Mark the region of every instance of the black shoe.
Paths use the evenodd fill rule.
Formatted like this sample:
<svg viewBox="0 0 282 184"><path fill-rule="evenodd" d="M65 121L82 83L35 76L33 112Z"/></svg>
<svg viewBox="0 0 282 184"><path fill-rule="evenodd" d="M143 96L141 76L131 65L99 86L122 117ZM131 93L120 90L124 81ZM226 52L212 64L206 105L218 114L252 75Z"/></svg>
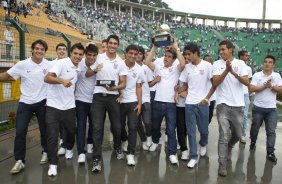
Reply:
<svg viewBox="0 0 282 184"><path fill-rule="evenodd" d="M254 150L253 151L256 149L256 143L255 142L251 142L250 146L250 150Z"/></svg>
<svg viewBox="0 0 282 184"><path fill-rule="evenodd" d="M273 161L271 162L277 163L277 159L274 153L275 152L267 154L267 156L268 160Z"/></svg>
<svg viewBox="0 0 282 184"><path fill-rule="evenodd" d="M98 159L94 159L93 163L92 172L97 172L101 171L102 167L101 165L101 161Z"/></svg>

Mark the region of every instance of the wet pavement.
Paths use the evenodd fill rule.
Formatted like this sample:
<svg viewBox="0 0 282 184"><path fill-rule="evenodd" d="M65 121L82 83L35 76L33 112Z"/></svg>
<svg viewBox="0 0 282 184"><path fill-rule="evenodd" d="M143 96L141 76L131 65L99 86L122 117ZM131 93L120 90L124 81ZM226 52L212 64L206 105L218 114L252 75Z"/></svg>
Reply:
<svg viewBox="0 0 282 184"><path fill-rule="evenodd" d="M1 136L0 137L0 184L21 183L26 184L53 183L64 183L69 184L74 183L85 184L83 183L116 184L155 184L160 183L169 184L173 183L178 184L184 183L195 184L211 184L215 183L222 184L232 183L236 184L247 183L265 183L282 184L282 156L282 122L277 125L276 151L275 151L278 161L276 165L266 159L266 137L264 125L260 130L256 151L249 151L249 147L250 141L248 140L246 145L237 143L232 151L232 159L228 164L228 177L220 177L217 173L218 168L217 153L218 126L215 116L209 128L209 142L207 146L207 155L200 158L197 167L193 169L187 169L187 161L180 161L181 152L178 150L179 160L179 166L171 165L166 154L166 148L164 140L155 153L142 150L139 137L136 152L136 158L137 163L135 167L126 166L126 160L117 160L111 147L112 143L112 139L108 122L106 122L104 143L103 148L103 171L97 174L91 172L92 164L91 155L87 154L87 163L83 165L78 165L76 147L74 149L74 156L72 160L67 160L63 157L59 158L58 173L57 177L48 177L47 173L48 169L48 164L40 166L39 161L41 156L41 152L38 128L36 124L29 127L29 131L27 139L26 168L20 173L12 175L9 172L14 163L13 152L13 144L15 132L11 131Z"/></svg>

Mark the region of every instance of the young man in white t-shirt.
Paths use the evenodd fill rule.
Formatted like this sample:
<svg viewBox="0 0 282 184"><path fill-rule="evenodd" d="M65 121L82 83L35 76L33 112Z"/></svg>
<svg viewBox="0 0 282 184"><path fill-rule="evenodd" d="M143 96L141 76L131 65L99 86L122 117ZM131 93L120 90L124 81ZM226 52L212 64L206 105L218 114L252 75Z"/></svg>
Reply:
<svg viewBox="0 0 282 184"><path fill-rule="evenodd" d="M78 66L79 70L78 75L78 80L76 84L75 96L77 124L76 142L77 146L78 154L78 163L85 163L86 158L84 149L85 145L87 119L88 117L88 121L89 127L87 141L87 152L92 154L93 146L93 137L92 130L93 132L92 117L90 111L91 106L93 98L93 94L95 86L96 76L94 75L90 77L86 77L86 73L90 66L94 64L96 60L99 51L97 46L93 45L94 44L89 44L85 49L85 58L80 62Z"/></svg>
<svg viewBox="0 0 282 184"><path fill-rule="evenodd" d="M200 133L200 142L199 140L200 148L200 155L203 156L206 154L206 146L208 142L208 136L209 114L209 106L208 102L210 97L213 92L214 91L210 92L211 88L212 70L212 66L208 61L201 60L200 55L200 49L196 44L192 43L188 43L184 49L188 55L190 63L184 66L186 67L181 74L179 80L183 82L183 86L178 90L178 94L188 90L188 93L185 104L185 119L190 151L189 156L190 159L187 165L188 168L194 168L198 161L198 155L196 137L196 125Z"/></svg>
<svg viewBox="0 0 282 184"><path fill-rule="evenodd" d="M145 64L152 70L156 70L158 74L161 78L161 82L157 83L156 90L155 100L153 108L154 109L152 127L152 135L153 143L150 148L150 151L155 151L158 145L160 136L160 128L163 118L166 117L166 132L168 136L168 153L171 164L177 164L178 160L176 152L177 152L176 129L176 106L174 98L175 94L174 87L177 85L180 73L181 73L185 66L185 61L175 39L172 49L166 50L164 58L163 66L155 65L152 61L153 56L157 50L157 46L153 46L146 60ZM177 57L180 63L177 65L173 65L173 63L176 59Z"/></svg>
<svg viewBox="0 0 282 184"><path fill-rule="evenodd" d="M254 105L252 111L252 123L250 133L251 142L250 147L251 150L255 150L258 133L263 121L265 122L266 135L267 139L266 142L267 158L271 161L276 163L277 159L274 153L275 150L276 132L275 132L277 125L276 98L277 94L282 92L282 80L280 74L273 71L275 64L275 58L271 55L267 55L264 60L263 70L254 74L251 83L250 88L250 92L255 92L254 101Z"/></svg>
<svg viewBox="0 0 282 184"><path fill-rule="evenodd" d="M31 48L32 56L26 60L20 61L7 71L0 74L0 82L11 81L21 79L21 83L20 88L21 94L17 111L16 118L16 135L14 145L14 155L16 162L10 172L14 174L15 173L19 173L25 166L26 142L26 137L28 126L34 112L38 120L39 127L41 138L41 145L43 149L40 164L47 163L47 145L46 128L45 115L46 107L45 109L48 86L44 81L44 78L50 69L52 64L47 60L43 58L48 48L48 46L46 42L42 40L37 40L31 44Z"/></svg>
<svg viewBox="0 0 282 184"><path fill-rule="evenodd" d="M148 150L152 143L152 133L151 129L152 124L151 117L151 103L150 105L151 100L150 91L150 87L149 83L150 83L154 80L152 71L151 70L147 65L143 64L143 60L145 59L145 51L143 47L139 46L139 50L136 62L138 64L142 67L143 76L142 89L142 109L141 114L138 121L137 128L138 133L142 142L142 146L143 150ZM144 131L143 125L144 124L145 129Z"/></svg>
<svg viewBox="0 0 282 184"><path fill-rule="evenodd" d="M47 148L48 148L49 167L48 174L50 176L57 176L58 155L57 157L58 145L58 140L59 128L60 124L63 124L64 136L63 147L67 149L65 155L66 159L70 159L73 157L73 153L72 149L74 145L75 141L76 126L75 105L75 98L74 94L75 88L75 83L77 82L78 64L82 59L84 55L84 46L80 43L76 43L71 48L71 56L67 58L63 59L57 61L51 69L45 78L45 82L51 84L48 91L46 109L47 140L48 140Z"/></svg>
<svg viewBox="0 0 282 184"><path fill-rule="evenodd" d="M249 85L249 81L248 77L247 68L245 62L241 60L235 59L233 55L234 49L234 45L229 40L225 40L219 43L219 52L221 59L214 62L213 67L213 85L216 86L217 102L217 117L219 125L219 134L218 147L219 165L218 174L221 176L227 176L227 161L231 155L231 151L234 145L240 140L242 133L243 116L244 98L244 94L243 89L244 85Z"/></svg>
<svg viewBox="0 0 282 184"><path fill-rule="evenodd" d="M246 138L248 123L248 114L250 102L249 93L249 88L248 86L244 86L244 100L245 104L244 109L244 122L242 128L242 136L240 140L241 143L245 144L246 142ZM246 51L239 51L238 56L238 58L246 63L248 60L249 62L249 53ZM251 82L252 74L252 69L247 64L248 77Z"/></svg>
<svg viewBox="0 0 282 184"><path fill-rule="evenodd" d="M127 79L126 84L126 89L121 90L121 94L118 99L121 104L120 116L121 122L121 139L123 143L122 146L126 142L126 148L122 148L127 150L127 165L132 166L136 164L134 159L136 143L137 135L137 130L138 116L140 115L142 106L142 86L143 78L142 74L143 71L140 65L135 62L139 51L138 46L134 45L129 45L126 49L125 57L126 57L125 61L128 71ZM128 132L127 134L126 127L126 123L128 128Z"/></svg>
<svg viewBox="0 0 282 184"><path fill-rule="evenodd" d="M126 86L126 78L128 71L124 62L117 54L117 49L119 45L119 37L115 35L110 35L107 39L107 50L104 54L99 54L95 63L90 67L91 69L86 74L93 72L96 73L96 85L94 91L93 101L92 105L91 110L93 129L93 163L92 172L98 172L102 170L102 142L104 134L104 125L106 114L107 111L110 120L111 126L111 130L113 134L114 148L116 153L117 159L124 159L124 155L121 149L121 134L120 111L120 105L117 101L118 96L120 90L123 90Z"/></svg>

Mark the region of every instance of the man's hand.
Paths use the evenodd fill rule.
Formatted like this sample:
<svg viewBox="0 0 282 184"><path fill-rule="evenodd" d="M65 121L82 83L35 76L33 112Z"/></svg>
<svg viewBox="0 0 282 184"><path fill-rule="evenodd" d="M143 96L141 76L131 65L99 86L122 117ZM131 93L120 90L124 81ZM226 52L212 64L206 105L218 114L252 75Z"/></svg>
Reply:
<svg viewBox="0 0 282 184"><path fill-rule="evenodd" d="M154 79L156 82L157 83L161 81L161 76L156 76Z"/></svg>
<svg viewBox="0 0 282 184"><path fill-rule="evenodd" d="M61 79L63 86L67 88L71 86L72 84L71 80L74 78L70 78L72 79L66 79L68 80L62 79Z"/></svg>
<svg viewBox="0 0 282 184"><path fill-rule="evenodd" d="M116 89L115 90L114 86L105 85L104 87L109 91L115 91Z"/></svg>
<svg viewBox="0 0 282 184"><path fill-rule="evenodd" d="M95 73L99 73L97 72L101 71L102 67L103 69L103 64L101 63L102 64L97 64L96 69L94 71Z"/></svg>
<svg viewBox="0 0 282 184"><path fill-rule="evenodd" d="M174 99L177 104L179 103L179 95L177 91L175 94L175 95Z"/></svg>
<svg viewBox="0 0 282 184"><path fill-rule="evenodd" d="M134 109L135 112L136 110L136 115L139 116L141 114L142 104L138 104Z"/></svg>
<svg viewBox="0 0 282 184"><path fill-rule="evenodd" d="M206 98L202 100L201 101L199 104L200 105L204 105L209 103L209 100Z"/></svg>
<svg viewBox="0 0 282 184"><path fill-rule="evenodd" d="M226 60L226 68L229 72L230 71L232 70L231 61Z"/></svg>
<svg viewBox="0 0 282 184"><path fill-rule="evenodd" d="M263 85L267 88L272 88L272 83L270 78L268 81L267 79L267 82Z"/></svg>
<svg viewBox="0 0 282 184"><path fill-rule="evenodd" d="M117 97L116 102L121 103L122 97L122 95L121 95Z"/></svg>

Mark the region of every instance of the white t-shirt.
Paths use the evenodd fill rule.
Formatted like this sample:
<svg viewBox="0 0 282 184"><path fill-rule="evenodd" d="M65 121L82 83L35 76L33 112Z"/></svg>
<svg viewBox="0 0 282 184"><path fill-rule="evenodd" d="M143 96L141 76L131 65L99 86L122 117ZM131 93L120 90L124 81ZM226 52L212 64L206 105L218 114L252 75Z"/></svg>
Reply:
<svg viewBox="0 0 282 184"><path fill-rule="evenodd" d="M142 74L143 70L142 70L141 66L136 63L135 64L132 68L129 68L127 67L128 72L126 82L126 88L122 90L121 91L122 96L121 103L127 103L136 102L138 101L136 91L136 86L137 84L141 84L143 82L143 78Z"/></svg>
<svg viewBox="0 0 282 184"><path fill-rule="evenodd" d="M156 78L154 71L153 71L146 65L149 69L147 72L148 78L150 78L154 80L155 76ZM154 91L155 93L156 89L156 83L154 86L150 87L150 91Z"/></svg>
<svg viewBox="0 0 282 184"><path fill-rule="evenodd" d="M197 104L201 102L206 96L210 90L212 74L212 66L209 62L202 60L201 61L198 65L194 65L191 63L185 65L185 68L181 74L179 80L183 82L188 83L188 93L185 104Z"/></svg>
<svg viewBox="0 0 282 184"><path fill-rule="evenodd" d="M217 96L216 101L217 99L217 104L221 104L224 103L229 106L231 106L240 107L245 105L244 100L244 92L243 87L244 85L237 79L236 79L234 75L229 72L225 78L222 82L222 83L217 86ZM246 65L244 61L240 60L234 58L231 64L234 71L235 72L240 76L247 76L248 74ZM220 75L225 71L226 67L226 61L225 61L221 59L216 61L215 61L213 65L213 76L218 75Z"/></svg>
<svg viewBox="0 0 282 184"><path fill-rule="evenodd" d="M252 71L251 66L250 68L247 64L246 67L247 65L248 77L249 79L252 78ZM244 88L244 94L249 94L248 87L244 85L243 90Z"/></svg>
<svg viewBox="0 0 282 184"><path fill-rule="evenodd" d="M54 65L49 72L51 73L55 73L57 77L63 79L67 80L73 78L71 81L72 85L69 87L64 87L63 84L53 84L49 85L49 89L47 97L47 106L53 107L60 110L67 110L73 108L75 108L75 95L74 97L75 86L77 79L78 67L74 65L69 57L57 61Z"/></svg>
<svg viewBox="0 0 282 184"><path fill-rule="evenodd" d="M80 62L78 66L79 70L78 75L78 81L76 82L75 99L81 101L89 103L92 103L93 96L95 85L96 80L96 76L94 75L88 78L85 75L88 68L86 64L85 58L83 58L81 62Z"/></svg>
<svg viewBox="0 0 282 184"><path fill-rule="evenodd" d="M177 108L178 107L185 107L185 104L186 98L179 95L179 100L178 101L180 102L176 103ZM179 87L182 87L183 86L183 82L179 81L178 82ZM182 72L184 72L183 70Z"/></svg>
<svg viewBox="0 0 282 184"><path fill-rule="evenodd" d="M95 63L90 68L93 70L97 68L95 67L99 64L103 64L101 71L99 71L96 75L96 81L99 80L113 80L115 81L115 85L117 86L119 82L119 77L121 76L125 76L129 73L128 72L127 68L123 60L117 55L115 59L111 61L106 54L107 53L102 53L104 54L99 54L97 58ZM95 86L94 93L103 93L119 95L118 91L108 91L105 87L99 86Z"/></svg>
<svg viewBox="0 0 282 184"><path fill-rule="evenodd" d="M150 88L148 82L152 81L153 80L153 76L149 74L152 70L146 65L143 64L141 67L142 67L142 74L143 78L142 89L142 104L146 102L149 102L150 104Z"/></svg>
<svg viewBox="0 0 282 184"><path fill-rule="evenodd" d="M276 97L277 93L268 88L260 92L255 92L254 101L254 105L255 105L262 108L276 108ZM276 73L277 72L272 72L272 74L268 76L263 73L263 71L261 71L254 74L252 79L251 84L255 86L262 86L270 79L271 79L272 85L275 86L282 86L282 82L280 74Z"/></svg>
<svg viewBox="0 0 282 184"><path fill-rule="evenodd" d="M174 88L176 84L177 85L180 74L180 72L177 65L173 65L170 67L161 67L157 65L155 65L155 68L161 77L161 81L156 84L156 88L155 101L166 102L175 103L175 102L174 98L175 94Z"/></svg>
<svg viewBox="0 0 282 184"><path fill-rule="evenodd" d="M21 80L20 89L21 93L20 100L18 101L28 104L33 104L41 101L45 99L46 99L47 95L48 88L48 84L44 82L44 79L51 67L50 61L43 59L41 63L37 64L30 58L27 59L22 61L20 61L7 71L8 74L16 80L20 78Z"/></svg>

